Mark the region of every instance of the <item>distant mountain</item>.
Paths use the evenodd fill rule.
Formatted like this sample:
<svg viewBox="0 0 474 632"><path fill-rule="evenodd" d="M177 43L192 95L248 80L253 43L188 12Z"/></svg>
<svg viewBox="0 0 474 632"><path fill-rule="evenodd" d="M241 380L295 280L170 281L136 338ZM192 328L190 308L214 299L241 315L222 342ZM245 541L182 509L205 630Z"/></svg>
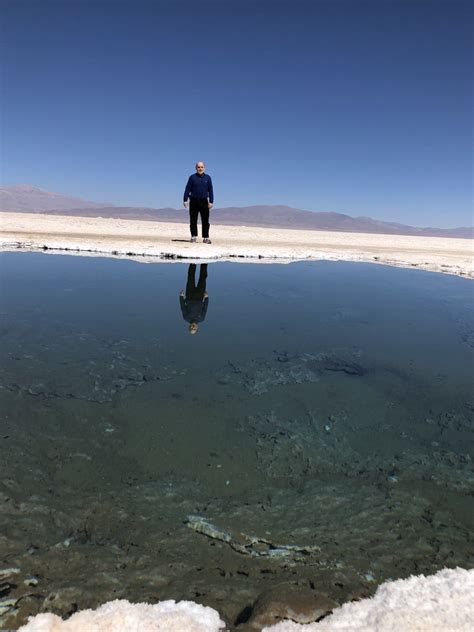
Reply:
<svg viewBox="0 0 474 632"><path fill-rule="evenodd" d="M211 212L211 221L215 224L239 226L254 226L278 228L366 233L393 234L466 238L473 238L474 232L472 227L464 227L449 229L443 229L428 227L420 228L396 223L379 221L368 217L353 217L344 214L329 212L314 212L281 205L215 208ZM0 210L56 214L61 215L175 222L183 223L188 221L188 212L184 209L164 208L158 209L143 207L122 207L95 203L50 192L27 185L0 189Z"/></svg>
<svg viewBox="0 0 474 632"><path fill-rule="evenodd" d="M53 210L68 210L79 207L84 208L94 208L111 207L111 204L103 204L92 202L79 198L48 191L28 184L15 185L15 186L0 188L0 210L20 212L32 212L36 213Z"/></svg>

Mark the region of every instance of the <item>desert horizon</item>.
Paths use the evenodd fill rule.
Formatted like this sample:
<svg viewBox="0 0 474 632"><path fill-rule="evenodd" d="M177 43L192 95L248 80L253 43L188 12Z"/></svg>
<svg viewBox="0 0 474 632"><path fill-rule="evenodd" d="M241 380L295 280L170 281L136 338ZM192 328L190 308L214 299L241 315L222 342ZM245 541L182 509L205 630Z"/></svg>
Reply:
<svg viewBox="0 0 474 632"><path fill-rule="evenodd" d="M259 226L263 227L326 231L442 237L472 239L474 235L473 226L460 226L445 228L430 226L421 227L364 216L355 216L342 212L309 210L283 204L255 204L250 206L217 206L211 210L211 221L215 224L234 226ZM29 213L67 215L75 216L185 223L189 218L188 211L182 207L155 207L119 205L100 203L49 191L29 184L0 188L0 211Z"/></svg>

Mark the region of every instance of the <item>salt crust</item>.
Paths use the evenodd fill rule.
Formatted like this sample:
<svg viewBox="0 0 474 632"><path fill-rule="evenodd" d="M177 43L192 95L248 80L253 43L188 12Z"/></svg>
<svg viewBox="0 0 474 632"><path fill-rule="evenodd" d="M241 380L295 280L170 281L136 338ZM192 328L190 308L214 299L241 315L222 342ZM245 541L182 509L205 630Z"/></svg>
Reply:
<svg viewBox="0 0 474 632"><path fill-rule="evenodd" d="M52 253L74 253L133 258L142 262L162 260L201 260L277 262L287 262L299 260L339 260L357 262L368 262L440 272L474 278L473 240L469 239L315 231L238 226L211 226L212 245L189 242L189 229L186 224L103 218L92 218L36 214L0 212L0 250L45 250Z"/></svg>
<svg viewBox="0 0 474 632"><path fill-rule="evenodd" d="M382 584L378 589L373 598L345 604L320 622L302 625L291 622L284 622L264 628L261 632L334 632L338 631L351 632L472 632L474 628L474 570L445 569L432 576L426 577L421 575Z"/></svg>
<svg viewBox="0 0 474 632"><path fill-rule="evenodd" d="M224 622L220 620L218 613L210 607L206 607L189 601L176 602L172 600L163 601L153 605L143 603L132 604L126 600L115 600L102 605L96 610L84 610L73 615L65 621L53 614L39 614L32 618L26 625L18 629L24 632L199 632L217 632L225 627Z"/></svg>
<svg viewBox="0 0 474 632"><path fill-rule="evenodd" d="M303 625L290 622L283 622L263 628L263 632L471 632L474 628L474 570L456 569L443 570L432 576L426 577L422 575L386 583L380 586L373 598L346 604L336 610L321 622ZM41 614L32 618L18 632L121 632L218 632L226 627L215 610L187 601L177 603L173 600L161 602L154 605L142 604L131 604L126 600L116 600L105 604L94 611L87 610L74 614L67 622L52 614Z"/></svg>

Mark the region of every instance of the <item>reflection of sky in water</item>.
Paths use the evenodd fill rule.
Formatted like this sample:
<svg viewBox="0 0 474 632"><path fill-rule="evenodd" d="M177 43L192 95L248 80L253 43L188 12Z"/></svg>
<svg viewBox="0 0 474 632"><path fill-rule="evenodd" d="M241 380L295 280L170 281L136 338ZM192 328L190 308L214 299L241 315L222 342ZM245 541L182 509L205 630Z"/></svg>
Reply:
<svg viewBox="0 0 474 632"><path fill-rule="evenodd" d="M318 581L335 600L370 591L379 581L418 572L431 572L443 566L467 565L472 473L469 453L473 429L471 392L473 331L471 283L467 280L424 272L350 263L297 263L289 265L209 264L207 281L208 309L196 335L190 336L180 308L180 290L186 290L188 264L140 264L128 261L4 252L1 256L1 412L5 460L2 464L2 513L7 523L4 555L14 556L22 574L39 574L46 563L51 571L41 587L42 596L71 583L77 587L72 598L84 608L81 590L93 588L98 602L117 596L146 598L187 597L222 608L216 594L227 602L229 622L271 582L289 581L296 567L301 581ZM86 551L94 556L103 574L92 579L84 559ZM13 624L40 606L25 601ZM288 554L292 546L309 547L302 553ZM190 513L208 521L185 521ZM246 548L252 535L260 540Z"/></svg>

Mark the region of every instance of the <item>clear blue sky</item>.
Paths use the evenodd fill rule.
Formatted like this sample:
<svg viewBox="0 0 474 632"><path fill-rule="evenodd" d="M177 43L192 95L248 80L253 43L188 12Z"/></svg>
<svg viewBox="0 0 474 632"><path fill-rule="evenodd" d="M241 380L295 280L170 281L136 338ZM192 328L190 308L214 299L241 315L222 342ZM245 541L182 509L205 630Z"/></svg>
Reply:
<svg viewBox="0 0 474 632"><path fill-rule="evenodd" d="M2 62L2 185L30 183L46 189L117 204L159 207L180 206L185 183L197 159L203 159L214 182L217 206L264 204L284 204L314 211L332 211L412 224L450 227L472 223L472 10L470 2L459 0L311 0L218 0L92 1L2 0L3 31Z"/></svg>

